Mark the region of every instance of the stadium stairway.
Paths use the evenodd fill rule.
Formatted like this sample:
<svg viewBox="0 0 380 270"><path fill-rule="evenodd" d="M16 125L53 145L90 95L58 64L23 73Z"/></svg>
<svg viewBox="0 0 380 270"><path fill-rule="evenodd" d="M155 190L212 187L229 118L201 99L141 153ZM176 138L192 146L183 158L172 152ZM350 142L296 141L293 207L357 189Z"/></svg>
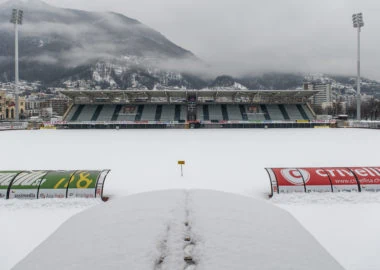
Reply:
<svg viewBox="0 0 380 270"><path fill-rule="evenodd" d="M97 121L100 114L104 106L105 105L98 105L93 116L92 115L91 121Z"/></svg>
<svg viewBox="0 0 380 270"><path fill-rule="evenodd" d="M103 107L97 119L97 121L107 121L107 122L111 121L113 114L115 110L116 105L103 105Z"/></svg>
<svg viewBox="0 0 380 270"><path fill-rule="evenodd" d="M315 119L315 115L311 108L308 104L303 104L302 107L304 110L306 114L310 120Z"/></svg>
<svg viewBox="0 0 380 270"><path fill-rule="evenodd" d="M118 117L119 117L119 113L120 113L122 107L121 105L117 105L113 114L111 121L117 121Z"/></svg>
<svg viewBox="0 0 380 270"><path fill-rule="evenodd" d="M266 105L260 105L261 110L264 114L265 118L265 120L271 120L271 117L270 116L267 108Z"/></svg>
<svg viewBox="0 0 380 270"><path fill-rule="evenodd" d="M142 115L144 109L144 105L139 105L138 108L137 113L135 119L135 121L141 121Z"/></svg>
<svg viewBox="0 0 380 270"><path fill-rule="evenodd" d="M227 110L227 105L223 104L222 106L221 104L221 108L224 122L225 121L228 121L229 119L228 113Z"/></svg>
<svg viewBox="0 0 380 270"><path fill-rule="evenodd" d="M155 116L155 121L160 121L163 107L162 105L157 105Z"/></svg>
<svg viewBox="0 0 380 270"><path fill-rule="evenodd" d="M176 105L175 108L175 113L174 120L176 121L180 121L181 119L180 120L181 116L181 105Z"/></svg>
<svg viewBox="0 0 380 270"><path fill-rule="evenodd" d="M85 106L86 105L79 105L79 107L78 107L70 121L77 121L82 111Z"/></svg>
<svg viewBox="0 0 380 270"><path fill-rule="evenodd" d="M204 119L205 121L209 121L210 120L209 111L208 105L203 105L203 111Z"/></svg>
<svg viewBox="0 0 380 270"><path fill-rule="evenodd" d="M240 110L243 121L248 121L247 112L246 114L245 106L243 105L239 105Z"/></svg>
<svg viewBox="0 0 380 270"><path fill-rule="evenodd" d="M302 106L299 104L295 105L297 106L297 108L301 114L303 118L303 119L308 120L310 120Z"/></svg>
<svg viewBox="0 0 380 270"><path fill-rule="evenodd" d="M286 110L284 105L282 104L278 105L278 106L282 114L284 119L286 120L290 120L290 117L287 111Z"/></svg>

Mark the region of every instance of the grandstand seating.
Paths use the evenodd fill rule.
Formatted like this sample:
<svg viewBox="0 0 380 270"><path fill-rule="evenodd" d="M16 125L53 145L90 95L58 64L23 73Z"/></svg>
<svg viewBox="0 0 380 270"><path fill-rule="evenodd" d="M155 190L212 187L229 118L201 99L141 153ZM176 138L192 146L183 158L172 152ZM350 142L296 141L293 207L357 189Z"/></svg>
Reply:
<svg viewBox="0 0 380 270"><path fill-rule="evenodd" d="M98 105L93 116L92 115L91 121L97 121L100 114L103 109L104 105Z"/></svg>
<svg viewBox="0 0 380 270"><path fill-rule="evenodd" d="M284 105L287 112L289 116L290 120L301 120L305 119L302 115L300 111L297 107L298 106L290 105Z"/></svg>
<svg viewBox="0 0 380 270"><path fill-rule="evenodd" d="M157 105L144 105L144 108L141 115L141 121L155 121L156 112L157 108Z"/></svg>
<svg viewBox="0 0 380 270"><path fill-rule="evenodd" d="M161 116L159 120L160 121L166 122L173 121L175 120L175 116L176 106L174 105L165 105L167 106L163 106Z"/></svg>
<svg viewBox="0 0 380 270"><path fill-rule="evenodd" d="M272 121L273 120L285 120L284 116L280 109L278 105L274 105L270 104L272 105L266 105L269 115Z"/></svg>
<svg viewBox="0 0 380 270"><path fill-rule="evenodd" d="M137 106L121 106L120 109L120 111L117 116L116 121L135 121L136 116L137 112ZM115 106L114 107L115 109Z"/></svg>
<svg viewBox="0 0 380 270"><path fill-rule="evenodd" d="M181 108L180 111L180 119L178 120L182 121L186 121L188 116L188 111L187 106L181 105L180 108Z"/></svg>
<svg viewBox="0 0 380 270"><path fill-rule="evenodd" d="M183 122L187 120L188 108L186 105L174 105L170 104L160 105L151 104L139 105L119 105L105 104L103 105L74 105L68 113L65 120L71 122L90 122L88 121L99 122L147 121L166 122L179 121ZM299 104L273 105L249 105L215 104L197 105L197 119L200 121L210 121L214 122L227 121L253 121L276 120L312 120L314 117L308 106Z"/></svg>
<svg viewBox="0 0 380 270"><path fill-rule="evenodd" d="M302 109L303 109L310 120L315 118L312 111L311 111L307 105L300 105Z"/></svg>
<svg viewBox="0 0 380 270"><path fill-rule="evenodd" d="M92 118L96 110L97 106L93 105L86 105L88 106L84 106L77 119L77 121L91 121Z"/></svg>
<svg viewBox="0 0 380 270"><path fill-rule="evenodd" d="M73 105L68 113L67 112L66 119L70 121L71 121L71 120L73 117L79 106L80 105Z"/></svg>
<svg viewBox="0 0 380 270"><path fill-rule="evenodd" d="M99 115L97 119L97 121L105 121L105 122L113 120L112 119L112 117L115 110L115 106L113 105L104 105L102 110Z"/></svg>
<svg viewBox="0 0 380 270"><path fill-rule="evenodd" d="M243 121L244 120L241 112L239 106L235 105L227 105L227 108L229 120L233 121L235 120L239 121Z"/></svg>
<svg viewBox="0 0 380 270"><path fill-rule="evenodd" d="M209 120L208 113L208 106L206 105L200 105L198 106L197 107L197 119L198 119L202 121Z"/></svg>
<svg viewBox="0 0 380 270"><path fill-rule="evenodd" d="M205 105L208 106L209 116L210 120L213 121L219 121L224 119L223 117L222 108L220 104L216 105L212 104L214 105Z"/></svg>
<svg viewBox="0 0 380 270"><path fill-rule="evenodd" d="M260 106L257 106L256 112L252 112L249 107L251 107L246 105L245 108L246 113L248 122L249 121L254 121L258 120L261 121L266 120L265 115L265 114L262 110Z"/></svg>

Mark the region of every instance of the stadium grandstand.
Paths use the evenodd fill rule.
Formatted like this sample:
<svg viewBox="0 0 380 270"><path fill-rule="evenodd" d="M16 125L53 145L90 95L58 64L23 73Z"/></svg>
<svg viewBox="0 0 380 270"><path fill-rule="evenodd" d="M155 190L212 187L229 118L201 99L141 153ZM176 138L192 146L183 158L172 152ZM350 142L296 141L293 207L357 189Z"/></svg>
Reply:
<svg viewBox="0 0 380 270"><path fill-rule="evenodd" d="M73 103L64 116L64 121L57 126L61 128L188 128L270 128L312 127L326 125L326 121L317 121L314 113L308 103L309 99L319 91L307 90L241 90L237 91L225 90L108 90L102 91L98 90L69 90L60 92L72 99Z"/></svg>

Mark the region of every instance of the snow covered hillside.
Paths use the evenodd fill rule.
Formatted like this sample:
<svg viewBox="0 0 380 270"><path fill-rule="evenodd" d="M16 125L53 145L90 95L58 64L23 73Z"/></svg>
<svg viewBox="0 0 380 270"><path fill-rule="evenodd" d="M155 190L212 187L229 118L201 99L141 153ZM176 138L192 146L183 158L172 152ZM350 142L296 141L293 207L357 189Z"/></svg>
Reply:
<svg viewBox="0 0 380 270"><path fill-rule="evenodd" d="M250 269L273 270L277 269L308 270L326 270L343 269L290 214L268 203L240 196L210 191L163 191L131 196L101 205L74 217L67 222L46 241L13 269L63 269L67 270L82 269L137 269L141 270L158 269L166 270L181 269L217 270L228 269L243 270ZM64 256L59 256L64 249Z"/></svg>
<svg viewBox="0 0 380 270"><path fill-rule="evenodd" d="M275 204L290 212L322 245L346 270L380 269L380 259L375 252L380 249L380 233L376 233L380 223L378 216L380 209L380 194L301 194L279 197L269 200L267 196L270 191L269 179L264 167L354 166L379 166L380 134L377 130L343 129L309 129L225 130L59 130L0 132L2 144L2 170L31 169L112 169L105 186L105 194L111 196L111 202L123 196L149 191L173 189L205 189L230 192L249 196ZM0 205L0 229L5 237L6 245L0 246L0 269L9 269L17 263L43 241L69 217L97 203L93 202L83 205L79 203L63 201L47 202L43 205L39 202L2 201ZM180 169L177 164L177 160L185 160L184 177L180 177Z"/></svg>

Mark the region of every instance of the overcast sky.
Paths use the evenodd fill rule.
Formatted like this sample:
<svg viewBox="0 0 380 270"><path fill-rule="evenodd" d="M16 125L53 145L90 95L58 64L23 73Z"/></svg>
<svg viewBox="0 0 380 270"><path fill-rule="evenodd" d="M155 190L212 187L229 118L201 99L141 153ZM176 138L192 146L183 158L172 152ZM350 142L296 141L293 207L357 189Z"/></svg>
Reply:
<svg viewBox="0 0 380 270"><path fill-rule="evenodd" d="M160 32L176 44L190 50L200 58L209 63L221 73L237 74L247 72L276 71L317 72L356 75L356 32L352 25L351 14L363 11L365 23L362 33L362 75L380 80L380 1L371 0L228 0L46 0L45 2L58 6L93 11L115 11L136 19Z"/></svg>

